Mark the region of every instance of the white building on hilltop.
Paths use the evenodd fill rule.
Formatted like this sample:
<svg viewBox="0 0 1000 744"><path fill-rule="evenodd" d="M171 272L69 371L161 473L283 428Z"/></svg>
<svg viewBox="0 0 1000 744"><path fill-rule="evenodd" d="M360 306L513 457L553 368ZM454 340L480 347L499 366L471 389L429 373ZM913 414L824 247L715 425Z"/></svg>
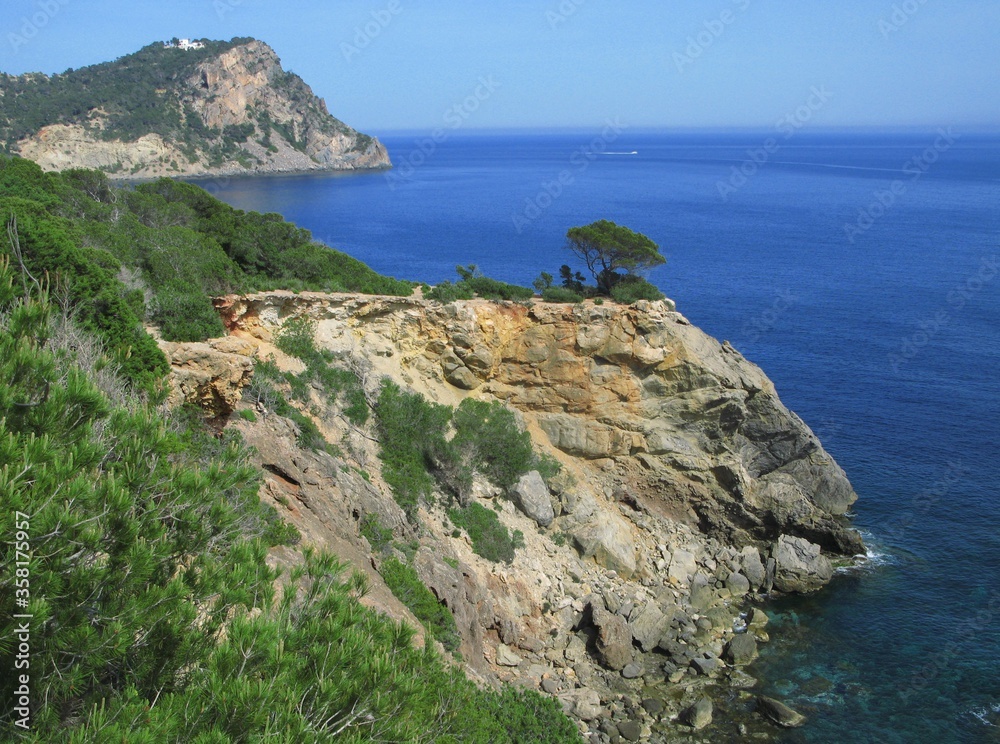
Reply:
<svg viewBox="0 0 1000 744"><path fill-rule="evenodd" d="M201 49L205 47L205 43L198 41L192 41L186 38L181 39L175 39L164 43L164 48L178 48L182 50L188 50Z"/></svg>

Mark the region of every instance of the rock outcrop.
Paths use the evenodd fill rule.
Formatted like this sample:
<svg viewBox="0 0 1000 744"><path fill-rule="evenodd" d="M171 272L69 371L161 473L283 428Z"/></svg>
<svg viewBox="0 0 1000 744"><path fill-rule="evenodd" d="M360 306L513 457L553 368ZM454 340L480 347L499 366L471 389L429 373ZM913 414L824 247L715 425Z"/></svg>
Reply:
<svg viewBox="0 0 1000 744"><path fill-rule="evenodd" d="M730 545L767 547L782 534L804 538L829 552L849 556L864 552L861 540L842 517L857 497L847 478L803 421L782 405L769 378L728 344L721 344L693 326L666 301L622 305L497 304L474 300L445 306L409 299L309 294L271 293L218 300L219 308L232 332L268 340L284 319L303 314L316 320L323 345L373 360L376 371L403 381L414 380L435 399L454 403L470 393L501 400L523 413L530 431L565 459L570 458L611 493L593 495L629 506L631 512L683 522ZM588 528L579 503L592 500L584 481L573 492L561 495L580 541L596 554L628 566L630 559L611 547L632 536L628 528L604 523ZM749 569L759 583L758 559Z"/></svg>
<svg viewBox="0 0 1000 744"><path fill-rule="evenodd" d="M414 547L408 562L456 620L467 670L485 681L515 681L556 696L584 730L604 740L663 740L678 720L692 728L710 727L721 739L739 734L733 719L704 699L714 684L727 683L751 708L753 679L746 670L767 638L765 613L747 604L773 586L782 591L811 591L831 579L829 555L852 556L864 548L843 514L856 497L846 477L804 423L782 405L765 375L737 352L696 329L667 302L599 306L464 302L446 305L409 298L274 292L217 299L216 305L231 336L209 347L251 358L274 356L281 369L299 363L276 350L273 339L289 319L305 317L314 321L316 344L349 361L371 399L386 377L439 403L456 405L467 397L503 401L516 412L538 450L558 460L563 470L548 481L531 472L512 489L509 501L477 481L471 497L490 505L507 528L520 531L525 542L512 565L494 564L476 554L468 537L451 529L444 504L430 501L420 506L418 534L381 480L375 431L357 430L316 394L307 408L342 455L298 457L275 446L275 416L262 410L257 425L240 418L238 425L259 451L271 500L299 525L309 543L353 543L353 557L367 546L359 527L370 514ZM196 345L163 345L173 362L177 387L195 376L186 361L201 354ZM191 398L231 400L234 387L229 377L207 373ZM383 585L372 602L399 616ZM377 586L378 555L363 565ZM321 462L327 475L313 476Z"/></svg>
<svg viewBox="0 0 1000 744"><path fill-rule="evenodd" d="M249 39L205 60L180 80L173 78L173 70L164 73L166 91L162 109L175 109L177 121L187 123L172 133L150 132L125 141L107 126L107 114L97 106L82 120L69 113L12 145L13 152L38 163L46 170L90 168L123 177L196 176L383 168L392 165L384 146L376 139L360 133L330 115L326 105L298 76L285 71L273 49L263 42ZM174 55L192 54L176 49L168 51ZM45 78L36 74L30 80Z"/></svg>

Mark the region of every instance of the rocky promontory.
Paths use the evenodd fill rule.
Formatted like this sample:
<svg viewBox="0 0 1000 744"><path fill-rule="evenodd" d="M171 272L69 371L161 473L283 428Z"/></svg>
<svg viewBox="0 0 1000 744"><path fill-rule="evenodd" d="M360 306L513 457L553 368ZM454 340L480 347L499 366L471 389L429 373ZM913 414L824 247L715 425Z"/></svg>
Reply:
<svg viewBox="0 0 1000 744"><path fill-rule="evenodd" d="M306 542L331 548L370 576L374 590L368 601L396 617L409 617L378 577L379 558L360 531L369 514L413 546L411 565L456 619L466 670L481 679L529 685L555 696L593 741L662 741L710 726L719 736L738 733L736 707L754 707L752 661L767 638L767 616L756 604L769 593L815 591L831 580L833 562L865 551L844 514L857 497L846 477L805 423L783 406L766 375L737 351L698 330L668 301L622 305L466 302L447 304L406 298L272 292L215 301L230 336L204 344L164 344L174 368L175 395L203 405L220 421L248 405L257 413L227 419L257 449L266 481L261 494L301 530ZM317 346L347 360L369 395L387 378L434 401L454 406L467 397L502 402L514 411L536 447L561 463L560 474L547 480L529 472L506 498L483 482L473 487L473 498L493 508L506 526L523 534L523 544L511 564L493 563L476 554L467 536L451 529L441 502L421 504L417 523L407 518L381 477L376 431L350 424L330 402L315 396L309 413L340 454L303 453L287 420L240 398L250 367L263 358L294 372L301 363L276 349L275 336L296 317L312 320Z"/></svg>
<svg viewBox="0 0 1000 744"><path fill-rule="evenodd" d="M198 42L199 48L166 47L159 43L120 60L49 77L44 75L0 76L0 105L7 120L4 127L10 151L37 162L47 171L89 167L120 177L197 176L385 168L391 165L387 151L378 140L357 131L330 115L326 105L300 77L284 70L274 50L263 41L244 39L231 42ZM71 104L61 109L59 90Z"/></svg>

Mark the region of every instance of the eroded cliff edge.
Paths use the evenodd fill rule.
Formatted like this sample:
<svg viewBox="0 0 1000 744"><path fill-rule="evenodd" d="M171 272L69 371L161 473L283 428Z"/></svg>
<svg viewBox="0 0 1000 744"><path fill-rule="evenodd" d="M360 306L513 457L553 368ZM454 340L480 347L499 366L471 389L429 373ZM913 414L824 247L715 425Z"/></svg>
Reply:
<svg viewBox="0 0 1000 744"><path fill-rule="evenodd" d="M529 684L556 695L585 730L604 731L606 722L661 736L685 719L704 690L718 684L747 689L754 681L743 669L767 639L762 612L748 612L748 602L768 590L809 591L831 579L831 560L863 553L864 546L843 515L857 497L845 476L804 422L783 406L764 373L727 344L721 344L694 327L667 301L626 306L493 303L479 300L444 305L415 299L274 292L216 301L231 336L205 345L164 345L174 365L175 393L213 410L221 419L238 407L255 358L275 357L282 366L295 368L272 344L277 333L293 317L314 320L318 346L344 355L371 393L387 377L438 402L454 405L466 397L501 400L518 412L536 447L560 460L563 473L551 483L522 482L516 508L502 508L496 494L482 488L477 498L499 505L504 523L524 533L526 544L511 565L493 564L474 554L467 539L447 529L442 507L423 505L419 528L409 523L380 478L373 432L356 429L317 399L313 412L327 437L343 446L343 459L298 451L288 422L266 414L255 424L232 419L258 451L268 479L264 494L301 529L307 541L339 550L371 575L376 591L373 603L401 618L408 614L381 585L359 525L368 513L421 545L412 560L422 579L454 613L463 638L462 655L472 673Z"/></svg>

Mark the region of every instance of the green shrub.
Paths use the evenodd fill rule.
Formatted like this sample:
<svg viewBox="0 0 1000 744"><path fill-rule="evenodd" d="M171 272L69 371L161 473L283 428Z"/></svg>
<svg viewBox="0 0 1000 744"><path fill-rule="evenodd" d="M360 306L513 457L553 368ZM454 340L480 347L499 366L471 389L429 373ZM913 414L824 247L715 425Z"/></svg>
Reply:
<svg viewBox="0 0 1000 744"><path fill-rule="evenodd" d="M521 476L534 468L535 458L529 433L519 430L514 412L498 401L485 402L468 398L463 400L455 412L453 420L455 435L452 441L453 447L463 454L462 460L470 463L493 483L501 488L508 489L515 485Z"/></svg>
<svg viewBox="0 0 1000 744"><path fill-rule="evenodd" d="M625 277L611 288L611 295L614 300L622 304L632 304L640 300L648 300L652 301L664 299L664 295L653 285L646 280L636 277Z"/></svg>
<svg viewBox="0 0 1000 744"><path fill-rule="evenodd" d="M573 290L562 287L552 286L542 290L542 297L543 301L551 303L576 303L580 302L584 299L583 295Z"/></svg>
<svg viewBox="0 0 1000 744"><path fill-rule="evenodd" d="M247 421L253 423L257 421L257 417L255 412L249 408L243 408L238 413L239 418Z"/></svg>
<svg viewBox="0 0 1000 744"><path fill-rule="evenodd" d="M439 301L445 304L459 300L467 300L476 297L497 301L514 301L531 299L535 292L529 288L502 282L483 276L474 264L468 267L458 266L457 271L461 278L459 282L455 283L444 281L424 293L425 298Z"/></svg>
<svg viewBox="0 0 1000 744"><path fill-rule="evenodd" d="M560 703L554 698L540 695L532 691L509 685L496 692L490 693L487 699L485 712L501 721L506 734L511 742L530 742L534 744L556 744L562 742L580 742L581 738L575 724L563 714Z"/></svg>
<svg viewBox="0 0 1000 744"><path fill-rule="evenodd" d="M436 449L444 449L445 437L452 414L452 408L429 402L419 394L405 392L388 380L383 386L376 404L383 477L392 489L396 501L412 520L415 516L420 499L429 497L436 482L430 473L431 453Z"/></svg>
<svg viewBox="0 0 1000 744"><path fill-rule="evenodd" d="M460 300L468 300L473 298L474 293L470 287L463 283L458 283L454 284L448 281L442 281L424 294L425 299L435 300L446 304Z"/></svg>
<svg viewBox="0 0 1000 744"><path fill-rule="evenodd" d="M158 325L165 340L179 342L201 341L210 338L217 338L225 335L225 329L218 314L208 297L200 291L179 290L172 287L164 287L158 292L151 319Z"/></svg>
<svg viewBox="0 0 1000 744"><path fill-rule="evenodd" d="M433 638L442 643L447 650L454 653L458 650L461 642L454 619L448 608L441 604L421 580L414 569L393 557L383 562L380 568L380 572L387 585L393 593L417 618L427 629Z"/></svg>
<svg viewBox="0 0 1000 744"><path fill-rule="evenodd" d="M493 562L511 563L515 556L515 541L508 530L499 520L495 512L477 503L472 503L465 507L449 509L448 514L454 524L465 529L472 543L473 552Z"/></svg>
<svg viewBox="0 0 1000 744"><path fill-rule="evenodd" d="M360 532L368 541L371 546L374 553L381 553L392 544L393 536L392 530L383 526L375 514L368 514L361 520L360 527Z"/></svg>
<svg viewBox="0 0 1000 744"><path fill-rule="evenodd" d="M315 344L315 322L303 317L288 321L277 336L276 344L280 350L305 362L306 370L300 375L285 373L284 378L292 388L292 397L306 404L310 403L310 385L315 382L323 389L327 398L338 398L346 418L359 427L368 421L369 406L359 379L352 371L336 366L339 361L331 351L318 349Z"/></svg>

